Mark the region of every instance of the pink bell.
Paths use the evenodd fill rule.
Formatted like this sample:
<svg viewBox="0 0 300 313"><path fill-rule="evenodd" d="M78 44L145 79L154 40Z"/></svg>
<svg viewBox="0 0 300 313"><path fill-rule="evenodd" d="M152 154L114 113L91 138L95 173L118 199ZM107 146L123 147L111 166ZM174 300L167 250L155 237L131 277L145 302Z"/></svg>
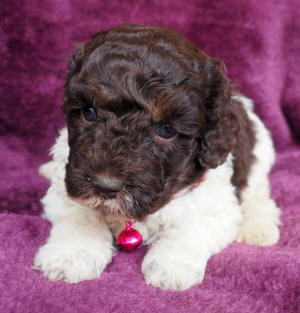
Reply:
<svg viewBox="0 0 300 313"><path fill-rule="evenodd" d="M132 224L134 224L130 221L127 221L125 230L122 231L118 237L118 241L117 239L118 244L122 250L128 252L132 252L136 250L141 246L142 242L142 236L137 230L133 229Z"/></svg>

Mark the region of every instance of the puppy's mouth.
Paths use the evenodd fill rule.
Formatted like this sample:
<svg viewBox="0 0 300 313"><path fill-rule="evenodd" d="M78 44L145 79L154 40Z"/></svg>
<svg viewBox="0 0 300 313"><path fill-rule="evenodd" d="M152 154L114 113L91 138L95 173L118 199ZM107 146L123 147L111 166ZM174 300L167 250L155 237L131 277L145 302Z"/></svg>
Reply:
<svg viewBox="0 0 300 313"><path fill-rule="evenodd" d="M88 197L76 199L83 205L93 209L101 211L105 215L113 214L114 215L122 215L128 217L132 217L129 212L132 212L134 201L132 194L130 192L123 190L116 192L105 192L97 191L92 195Z"/></svg>
<svg viewBox="0 0 300 313"><path fill-rule="evenodd" d="M122 197L124 193L124 192L119 191L103 192L101 189L95 188L95 194L101 199L105 200L114 199L120 197Z"/></svg>
<svg viewBox="0 0 300 313"><path fill-rule="evenodd" d="M142 176L140 177L132 174L132 176L124 176L113 175L108 172L96 174L89 176L71 165L67 165L67 173L65 181L68 195L74 200L87 208L96 210L105 215L120 215L124 217L137 220L141 220L148 215L153 213L157 208L156 204L160 190L160 185L149 182ZM155 177L153 176L153 182Z"/></svg>

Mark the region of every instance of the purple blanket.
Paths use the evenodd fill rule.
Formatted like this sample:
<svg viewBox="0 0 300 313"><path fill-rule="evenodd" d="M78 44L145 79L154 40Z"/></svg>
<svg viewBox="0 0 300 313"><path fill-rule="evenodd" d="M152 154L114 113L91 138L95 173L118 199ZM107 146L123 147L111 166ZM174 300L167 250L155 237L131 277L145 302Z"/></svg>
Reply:
<svg viewBox="0 0 300 313"><path fill-rule="evenodd" d="M0 137L0 312L62 313L67 312L93 313L100 312L171 312L224 312L253 313L300 312L300 62L300 4L298 0L207 1L153 0L128 1L30 0L26 1L2 0L0 10ZM127 22L157 25L171 28L181 33L210 55L221 59L227 64L228 74L241 91L256 102L256 110L272 133L277 151L277 160L271 174L272 195L282 210L281 239L275 247L262 248L234 243L209 261L204 283L184 292L163 291L146 285L140 270L142 259L146 252L145 247L133 254L119 253L99 279L72 285L61 282L50 282L38 271L32 270L33 259L38 247L44 243L49 233L50 223L41 217L42 210L39 201L47 189L47 182L37 174L37 167L48 159L48 151L63 123L60 110L66 64L77 44L88 39L93 32Z"/></svg>

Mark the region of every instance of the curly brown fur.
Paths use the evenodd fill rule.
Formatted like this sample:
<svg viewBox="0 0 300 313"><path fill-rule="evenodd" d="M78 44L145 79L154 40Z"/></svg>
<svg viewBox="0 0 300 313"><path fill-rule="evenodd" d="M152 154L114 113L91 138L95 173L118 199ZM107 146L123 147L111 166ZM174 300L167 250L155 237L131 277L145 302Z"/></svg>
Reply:
<svg viewBox="0 0 300 313"><path fill-rule="evenodd" d="M247 184L249 170L254 160L252 153L255 139L253 128L241 103L232 98L233 92L229 81L225 75L221 61L210 58L177 33L162 28L139 25L124 25L94 35L91 41L79 49L72 58L68 68L63 111L68 127L70 152L65 181L68 195L81 201L87 201L94 206L105 208L105 201L113 203L118 211L130 217L141 219L147 215L156 211L169 201L174 193L199 180L208 169L215 168L224 162L230 152L234 160L234 174L231 181L237 188L237 196ZM122 189L114 194L104 193L98 189L93 179L97 174L116 179L122 184ZM163 140L156 135L157 129L164 124L171 124L178 134L173 139ZM97 113L97 119L92 122L86 121L82 115L83 109L92 107Z"/></svg>

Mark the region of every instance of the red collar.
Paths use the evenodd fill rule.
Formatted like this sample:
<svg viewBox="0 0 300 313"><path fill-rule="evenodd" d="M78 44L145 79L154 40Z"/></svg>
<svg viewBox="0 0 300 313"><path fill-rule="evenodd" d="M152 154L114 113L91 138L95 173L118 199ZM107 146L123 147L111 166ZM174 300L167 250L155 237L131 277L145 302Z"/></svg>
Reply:
<svg viewBox="0 0 300 313"><path fill-rule="evenodd" d="M187 194L191 192L199 186L206 180L208 175L208 171L207 170L201 179L201 180L197 182L192 184L189 186L181 190L172 196L172 200L179 198L186 195Z"/></svg>

